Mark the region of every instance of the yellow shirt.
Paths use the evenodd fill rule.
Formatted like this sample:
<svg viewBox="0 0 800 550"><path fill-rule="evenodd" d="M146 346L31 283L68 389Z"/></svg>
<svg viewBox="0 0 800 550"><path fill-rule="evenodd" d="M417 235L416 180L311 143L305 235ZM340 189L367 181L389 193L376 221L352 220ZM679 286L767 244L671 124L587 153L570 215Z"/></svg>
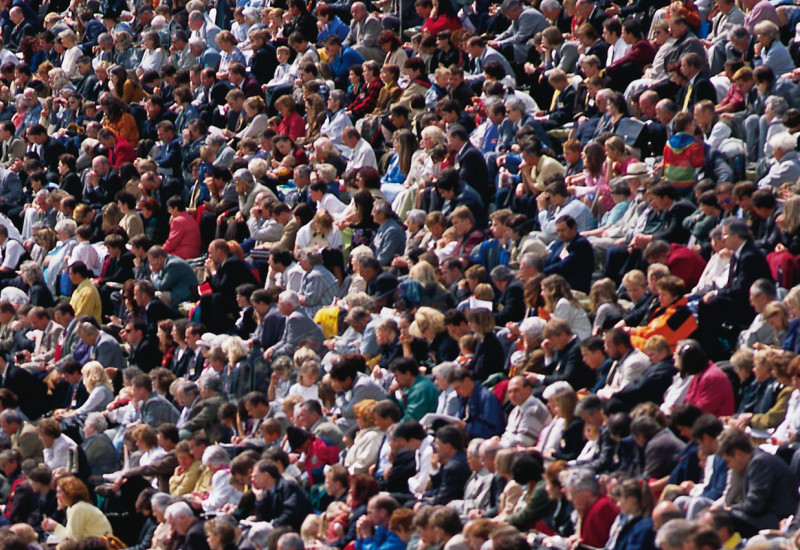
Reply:
<svg viewBox="0 0 800 550"><path fill-rule="evenodd" d="M212 476L212 472L207 467L203 466L195 487L194 486L193 491L204 495L210 491L211 487Z"/></svg>
<svg viewBox="0 0 800 550"><path fill-rule="evenodd" d="M169 490L171 495L180 496L190 493L194 490L199 478L201 474L202 463L199 461L194 461L190 467L182 474L172 476L169 481Z"/></svg>
<svg viewBox="0 0 800 550"><path fill-rule="evenodd" d="M75 289L70 300L70 304L73 308L76 317L83 315L92 315L100 324L102 321L102 307L100 295L90 279L87 278Z"/></svg>
<svg viewBox="0 0 800 550"><path fill-rule="evenodd" d="M97 508L91 504L81 501L67 508L66 512L67 522L66 526L58 525L54 531L54 535L61 538L72 536L80 540L93 536L100 537L111 534L113 534L112 528L106 516Z"/></svg>

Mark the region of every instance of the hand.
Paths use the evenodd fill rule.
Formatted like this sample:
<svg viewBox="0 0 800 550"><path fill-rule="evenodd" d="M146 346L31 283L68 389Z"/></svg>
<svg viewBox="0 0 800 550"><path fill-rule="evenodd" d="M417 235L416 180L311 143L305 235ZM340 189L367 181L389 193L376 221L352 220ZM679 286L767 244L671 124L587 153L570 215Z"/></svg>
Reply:
<svg viewBox="0 0 800 550"><path fill-rule="evenodd" d="M704 304L709 304L712 300L717 294L717 291L711 291L703 296L702 300Z"/></svg>
<svg viewBox="0 0 800 550"><path fill-rule="evenodd" d="M612 17L619 15L620 11L620 7L615 4L611 4L611 6L606 9L605 12L608 15Z"/></svg>
<svg viewBox="0 0 800 550"><path fill-rule="evenodd" d="M41 524L41 527L43 531L51 531L55 530L58 524L56 521L51 518L48 517L43 520Z"/></svg>
<svg viewBox="0 0 800 550"><path fill-rule="evenodd" d="M547 357L552 356L557 351L553 342L548 339L542 340L541 347Z"/></svg>

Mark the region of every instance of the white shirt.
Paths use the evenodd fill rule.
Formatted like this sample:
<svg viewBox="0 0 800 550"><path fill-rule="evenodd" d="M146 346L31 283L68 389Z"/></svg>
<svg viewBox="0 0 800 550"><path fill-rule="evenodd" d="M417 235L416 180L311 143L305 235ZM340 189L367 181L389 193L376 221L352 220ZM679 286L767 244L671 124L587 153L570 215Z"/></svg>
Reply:
<svg viewBox="0 0 800 550"><path fill-rule="evenodd" d="M98 275L101 265L97 251L89 242L79 242L70 255L69 265L71 265L78 261L82 261L88 269Z"/></svg>
<svg viewBox="0 0 800 550"><path fill-rule="evenodd" d="M377 169L377 163L374 151L373 149L365 139L361 138L353 149L352 156L346 166L346 170L352 170L366 166L370 166Z"/></svg>
<svg viewBox="0 0 800 550"><path fill-rule="evenodd" d="M416 458L417 474L408 480L409 489L413 494L425 490L432 474L431 463L431 457L433 453L433 437L429 435L422 441L420 448L416 451Z"/></svg>
<svg viewBox="0 0 800 550"><path fill-rule="evenodd" d="M310 222L299 229L296 236L296 247L300 249L308 247L311 242L313 235L312 236L311 222ZM325 238L331 248L340 249L343 245L343 241L339 230L336 226L332 226L331 230Z"/></svg>
<svg viewBox="0 0 800 550"><path fill-rule="evenodd" d="M317 208L324 210L332 216L334 220L339 220L347 207L347 205L343 203L331 193L325 193L322 198L317 204Z"/></svg>
<svg viewBox="0 0 800 550"><path fill-rule="evenodd" d="M82 54L81 50L76 46L72 47L64 52L61 67L70 79L74 79L78 77L77 66L76 64L77 60Z"/></svg>
<svg viewBox="0 0 800 550"><path fill-rule="evenodd" d="M68 467L70 454L69 449L78 446L75 442L62 433L54 442L52 447L44 449L43 454L45 462L51 471L59 467Z"/></svg>
<svg viewBox="0 0 800 550"><path fill-rule="evenodd" d="M320 135L328 137L337 149L341 152L345 152L349 149L342 141L341 133L344 129L353 126L349 116L346 114L344 109L341 109L327 118L320 128Z"/></svg>
<svg viewBox="0 0 800 550"><path fill-rule="evenodd" d="M610 45L607 54L607 61L606 65L610 65L610 64L626 55L630 51L631 46L626 43L622 38L619 38L612 47Z"/></svg>

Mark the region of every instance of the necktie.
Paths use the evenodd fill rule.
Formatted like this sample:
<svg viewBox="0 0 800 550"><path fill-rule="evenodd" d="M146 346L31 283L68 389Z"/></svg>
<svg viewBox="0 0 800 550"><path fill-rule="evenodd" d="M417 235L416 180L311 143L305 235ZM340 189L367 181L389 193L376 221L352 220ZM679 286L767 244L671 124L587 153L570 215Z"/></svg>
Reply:
<svg viewBox="0 0 800 550"><path fill-rule="evenodd" d="M687 112L692 93L693 87L693 83L689 83L687 91L684 100L682 110Z"/></svg>
<svg viewBox="0 0 800 550"><path fill-rule="evenodd" d="M725 287L730 287L734 278L735 274L735 267L737 258L735 254L731 256L729 268L728 280Z"/></svg>
<svg viewBox="0 0 800 550"><path fill-rule="evenodd" d="M551 101L550 110L551 113L555 110L557 101L559 96L560 96L561 92L560 90L555 90Z"/></svg>

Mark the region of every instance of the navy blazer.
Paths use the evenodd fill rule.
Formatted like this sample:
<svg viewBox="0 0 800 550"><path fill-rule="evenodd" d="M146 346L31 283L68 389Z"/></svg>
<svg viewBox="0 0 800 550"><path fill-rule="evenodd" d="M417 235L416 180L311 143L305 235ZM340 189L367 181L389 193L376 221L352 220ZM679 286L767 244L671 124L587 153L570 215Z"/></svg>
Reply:
<svg viewBox="0 0 800 550"><path fill-rule="evenodd" d="M469 185L478 192L485 204L491 196L493 191L493 184L489 181L487 164L483 156L478 149L468 142L456 156L454 167L459 173L461 180Z"/></svg>
<svg viewBox="0 0 800 550"><path fill-rule="evenodd" d="M434 497L426 503L433 505L445 505L454 500L463 499L465 486L471 474L464 451L460 451L451 458L446 465L440 468L438 473L431 475L431 482L434 489L425 494L428 496Z"/></svg>
<svg viewBox="0 0 800 550"><path fill-rule="evenodd" d="M565 243L559 240L551 244L551 252L544 261L544 275L558 274L564 277L569 283L572 288L588 294L591 286L591 280L594 269L594 254L591 244L585 237L579 235L567 245L568 254L564 259L560 258Z"/></svg>

